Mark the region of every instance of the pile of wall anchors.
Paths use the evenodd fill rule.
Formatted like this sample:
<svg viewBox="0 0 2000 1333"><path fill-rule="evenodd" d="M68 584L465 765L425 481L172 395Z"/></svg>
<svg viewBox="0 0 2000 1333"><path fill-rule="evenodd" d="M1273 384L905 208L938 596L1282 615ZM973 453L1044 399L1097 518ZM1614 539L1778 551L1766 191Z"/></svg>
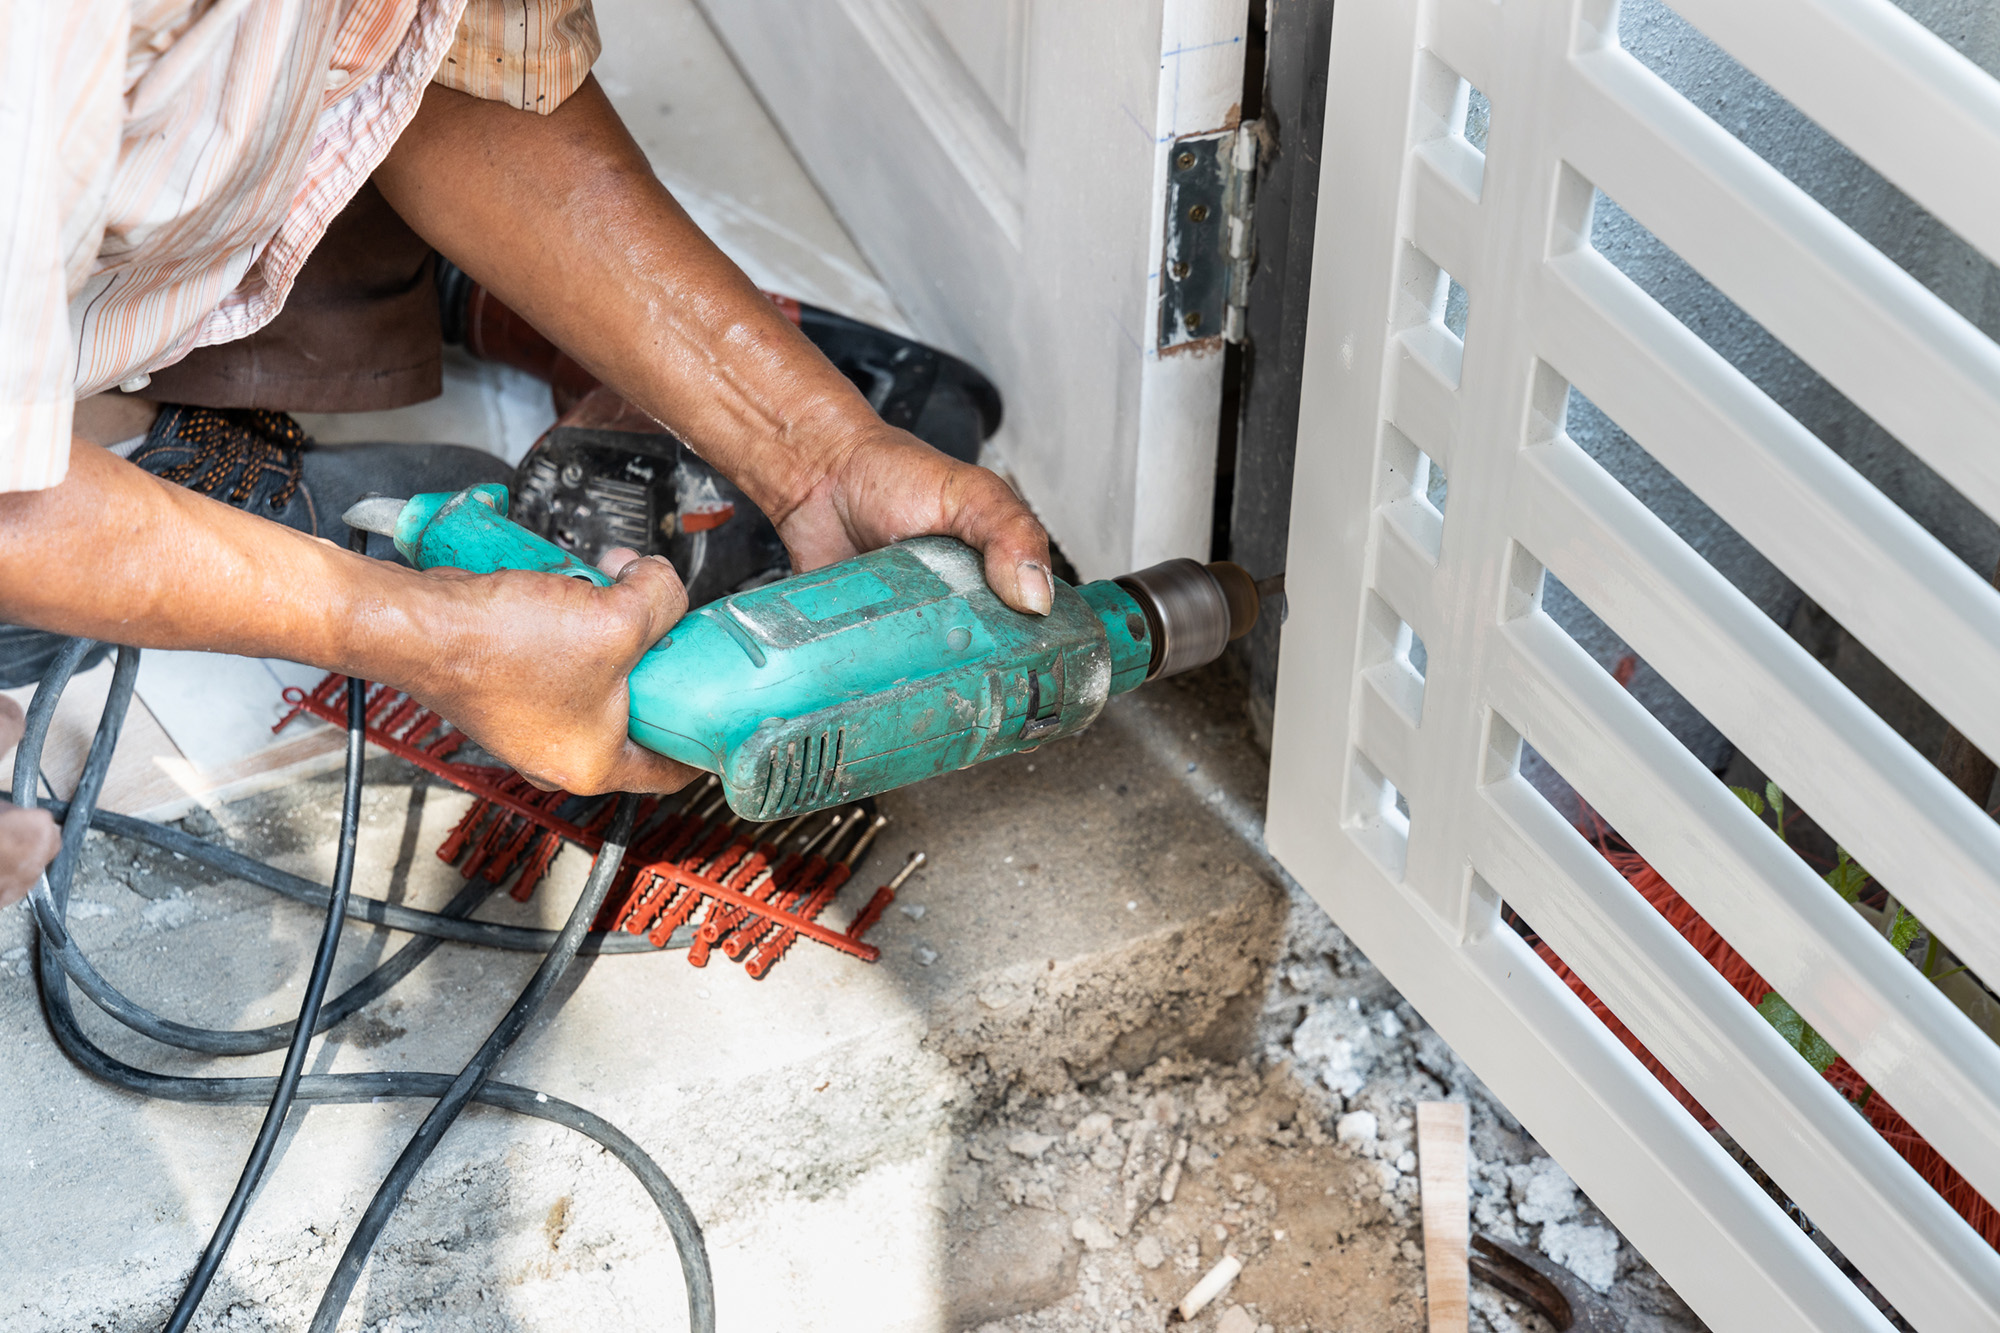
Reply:
<svg viewBox="0 0 2000 1333"><path fill-rule="evenodd" d="M863 939L893 901L897 889L925 860L919 852L857 912L845 930L821 922L888 819L864 805L799 817L781 826L745 824L734 812L721 819L725 802L713 774L682 797L640 801L630 850L591 926L593 931L642 936L655 949L686 947L690 964L705 967L716 951L760 980L804 937L869 963L877 960L880 950ZM596 853L615 807L611 800L537 790L511 770L454 759L466 738L434 713L387 686L375 686L364 708L367 741L461 787L477 798L437 850L440 858L497 887L512 877L511 897L527 902L566 840ZM292 706L274 731L302 714L341 724L344 677L330 675L310 692L288 688L284 697Z"/></svg>

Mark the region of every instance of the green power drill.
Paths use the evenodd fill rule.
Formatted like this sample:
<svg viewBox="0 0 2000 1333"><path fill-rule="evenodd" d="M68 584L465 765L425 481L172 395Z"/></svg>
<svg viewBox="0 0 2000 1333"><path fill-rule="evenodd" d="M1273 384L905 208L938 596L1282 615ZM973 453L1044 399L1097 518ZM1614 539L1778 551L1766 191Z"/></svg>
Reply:
<svg viewBox="0 0 2000 1333"><path fill-rule="evenodd" d="M1119 579L1072 586L1055 579L1052 612L1043 618L1011 610L986 586L980 555L952 538L922 537L708 603L689 612L638 664L629 676L630 736L660 754L720 775L729 806L746 820L770 821L850 801L1049 742L1088 727L1111 696L1211 661L1256 623L1257 587L1239 565L1176 559ZM416 568L543 570L608 585L611 578L508 519L508 490L491 482L461 492L363 500L344 515L349 527L385 534Z"/></svg>

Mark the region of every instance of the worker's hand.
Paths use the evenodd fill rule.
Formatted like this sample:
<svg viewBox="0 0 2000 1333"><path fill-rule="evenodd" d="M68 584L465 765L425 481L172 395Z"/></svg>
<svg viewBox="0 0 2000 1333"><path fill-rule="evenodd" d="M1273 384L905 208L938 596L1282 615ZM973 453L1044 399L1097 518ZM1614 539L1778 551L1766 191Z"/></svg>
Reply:
<svg viewBox="0 0 2000 1333"><path fill-rule="evenodd" d="M478 575L442 568L425 572L452 601L451 626L440 638L438 650L410 682L396 682L539 787L587 795L614 791L671 792L687 784L698 772L645 749L628 738L628 673L686 612L686 593L669 562L617 548L605 554L599 566L618 580L609 588L546 573L511 571Z"/></svg>
<svg viewBox="0 0 2000 1333"><path fill-rule="evenodd" d="M905 538L933 534L953 536L983 553L987 584L1015 610L1047 615L1053 600L1048 537L1043 527L1012 489L992 471L954 460L905 432L877 422L849 442L827 451L827 462L800 499L776 524L797 567L803 571L833 563Z"/></svg>
<svg viewBox="0 0 2000 1333"><path fill-rule="evenodd" d="M504 105L433 84L373 181L410 227L629 402L669 427L773 517L797 567L811 570L914 535L951 534L982 552L989 586L1016 610L1046 614L1053 603L1047 534L997 475L950 459L881 421L855 387L699 229L668 192L594 79L588 79L550 115L524 116Z"/></svg>
<svg viewBox="0 0 2000 1333"><path fill-rule="evenodd" d="M44 809L24 810L0 800L0 907L10 906L27 895L60 848L60 833L51 816ZM12 749L19 743L24 729L24 716L20 705L9 697L0 694L0 754Z"/></svg>

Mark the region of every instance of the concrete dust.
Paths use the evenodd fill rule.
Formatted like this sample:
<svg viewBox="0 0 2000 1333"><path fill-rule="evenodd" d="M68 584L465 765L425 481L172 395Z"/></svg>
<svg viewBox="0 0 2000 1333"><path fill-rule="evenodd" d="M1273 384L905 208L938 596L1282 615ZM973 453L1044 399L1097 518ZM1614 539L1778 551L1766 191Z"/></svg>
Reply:
<svg viewBox="0 0 2000 1333"><path fill-rule="evenodd" d="M953 1305L956 1327L986 1333L1057 1333L1169 1327L1181 1296L1225 1253L1243 1261L1242 1274L1186 1327L1193 1333L1416 1333L1426 1327L1414 1118L1418 1100L1463 1100L1471 1110L1473 1229L1538 1248L1608 1296L1631 1333L1698 1333L1701 1322L1314 904L1295 897L1288 936L1262 1014L1258 1057L1230 1065L1176 1057L1043 1096L1018 1089L959 1142L952 1169L951 1258L961 1281ZM1475 1280L1470 1324L1475 1333L1546 1333L1546 1321Z"/></svg>

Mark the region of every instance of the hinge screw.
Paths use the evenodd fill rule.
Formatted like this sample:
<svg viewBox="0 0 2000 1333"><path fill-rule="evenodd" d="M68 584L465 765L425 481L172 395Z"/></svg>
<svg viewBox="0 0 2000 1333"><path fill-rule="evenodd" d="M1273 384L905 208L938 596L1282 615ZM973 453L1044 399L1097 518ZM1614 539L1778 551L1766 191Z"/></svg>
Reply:
<svg viewBox="0 0 2000 1333"><path fill-rule="evenodd" d="M1190 208L1188 215L1191 221L1198 223L1205 222L1209 214L1209 209L1206 204L1198 203Z"/></svg>
<svg viewBox="0 0 2000 1333"><path fill-rule="evenodd" d="M1203 317L1200 311L1189 311L1183 317L1184 326L1190 332L1194 332L1200 327Z"/></svg>
<svg viewBox="0 0 2000 1333"><path fill-rule="evenodd" d="M1175 261L1171 267L1171 275L1178 280L1185 279L1190 271L1190 265L1185 261Z"/></svg>
<svg viewBox="0 0 2000 1333"><path fill-rule="evenodd" d="M1179 169L1186 170L1192 167L1196 163L1195 155L1189 151L1183 151L1176 157L1176 164Z"/></svg>

